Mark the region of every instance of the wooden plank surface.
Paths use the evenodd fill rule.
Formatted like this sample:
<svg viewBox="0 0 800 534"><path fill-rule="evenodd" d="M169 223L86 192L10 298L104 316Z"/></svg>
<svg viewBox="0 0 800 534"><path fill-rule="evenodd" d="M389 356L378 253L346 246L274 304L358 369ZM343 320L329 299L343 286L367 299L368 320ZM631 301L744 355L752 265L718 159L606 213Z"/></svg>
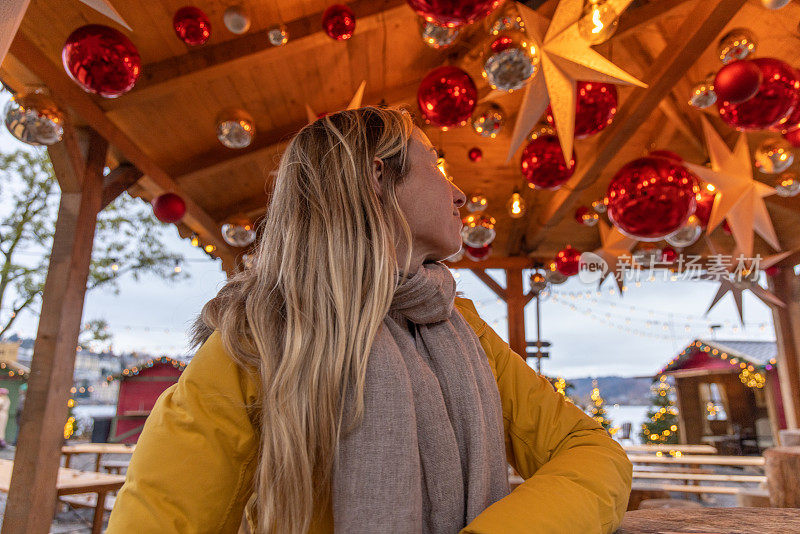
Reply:
<svg viewBox="0 0 800 534"><path fill-rule="evenodd" d="M783 534L800 532L800 509L794 508L682 508L663 510L637 510L627 512L620 527L615 534L667 534L684 533L707 534Z"/></svg>
<svg viewBox="0 0 800 534"><path fill-rule="evenodd" d="M58 495L63 495L120 489L125 480L125 475L89 472L66 468L60 468L57 477L56 488ZM0 491L8 492L9 490L14 462L9 460L0 459Z"/></svg>
<svg viewBox="0 0 800 534"><path fill-rule="evenodd" d="M679 451L683 454L717 454L717 449L710 445L694 445L690 444L686 445L677 444L671 445L656 444L652 445L622 445L624 450L629 453L653 453L660 452Z"/></svg>
<svg viewBox="0 0 800 534"><path fill-rule="evenodd" d="M86 443L84 444L76 444L63 446L61 450L63 454L132 454L135 449L135 445L103 443Z"/></svg>
<svg viewBox="0 0 800 534"><path fill-rule="evenodd" d="M682 455L681 457L659 456L639 454L629 454L628 458L633 463L668 464L707 465L755 466L765 466L765 461L764 457L758 456L740 456Z"/></svg>

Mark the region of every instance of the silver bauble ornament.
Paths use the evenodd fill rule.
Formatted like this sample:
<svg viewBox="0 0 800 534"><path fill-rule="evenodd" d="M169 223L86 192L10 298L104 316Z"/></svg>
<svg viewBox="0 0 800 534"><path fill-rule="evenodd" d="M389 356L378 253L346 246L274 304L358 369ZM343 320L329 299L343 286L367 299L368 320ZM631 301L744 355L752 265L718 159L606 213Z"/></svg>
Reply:
<svg viewBox="0 0 800 534"><path fill-rule="evenodd" d="M268 40L272 46L281 46L287 43L289 38L286 27L283 25L279 25L272 28L268 31Z"/></svg>
<svg viewBox="0 0 800 534"><path fill-rule="evenodd" d="M253 243L256 237L256 233L250 224L245 224L227 223L222 225L221 230L222 236L225 242L234 247L245 247Z"/></svg>
<svg viewBox="0 0 800 534"><path fill-rule="evenodd" d="M498 105L492 102L485 102L478 105L475 110L472 117L471 122L472 127L475 132L484 137L495 138L502 129L505 122L505 114L502 108Z"/></svg>
<svg viewBox="0 0 800 534"><path fill-rule="evenodd" d="M541 60L535 43L524 35L515 33L514 35L502 34L491 43L487 51L482 75L493 89L509 92L522 88L530 78L538 72L539 66Z"/></svg>
<svg viewBox="0 0 800 534"><path fill-rule="evenodd" d="M672 246L678 248L684 248L696 243L703 233L703 229L698 218L692 214L684 225L684 226L666 237L665 241Z"/></svg>
<svg viewBox="0 0 800 534"><path fill-rule="evenodd" d="M727 33L719 42L718 49L719 57L723 64L727 64L735 60L740 60L749 56L755 52L757 44L753 35L749 30L742 28L737 28Z"/></svg>
<svg viewBox="0 0 800 534"><path fill-rule="evenodd" d="M217 139L225 146L232 149L239 149L247 147L251 144L255 134L255 123L252 117L244 111L231 108L221 111L217 118Z"/></svg>
<svg viewBox="0 0 800 534"><path fill-rule="evenodd" d="M461 234L464 244L476 248L482 248L492 243L496 236L496 232L494 226L496 222L493 217L479 213L475 213L464 217L463 222L464 226L462 227Z"/></svg>
<svg viewBox="0 0 800 534"><path fill-rule="evenodd" d="M768 174L778 174L785 171L793 164L794 158L791 144L781 136L764 140L754 152L755 166L762 172Z"/></svg>
<svg viewBox="0 0 800 534"><path fill-rule="evenodd" d="M244 34L250 28L251 20L244 7L238 5L228 7L223 14L223 21L227 29L234 34Z"/></svg>
<svg viewBox="0 0 800 534"><path fill-rule="evenodd" d="M792 172L787 172L780 176L778 183L775 187L776 194L783 197L793 197L800 193L800 179L796 173Z"/></svg>
<svg viewBox="0 0 800 534"><path fill-rule="evenodd" d="M469 212L473 213L481 211L485 209L488 204L488 200L486 196L479 192L474 194L473 194L468 198L465 206Z"/></svg>
<svg viewBox="0 0 800 534"><path fill-rule="evenodd" d="M766 8L771 10L775 10L780 9L786 6L791 0L761 0L762 5Z"/></svg>
<svg viewBox="0 0 800 534"><path fill-rule="evenodd" d="M441 26L431 22L423 21L421 28L422 37L424 42L431 47L436 49L445 48L453 44L459 35L459 28L453 28L445 26Z"/></svg>
<svg viewBox="0 0 800 534"><path fill-rule="evenodd" d="M27 144L36 146L43 145L51 145L57 143L62 139L64 120L64 115L50 98L37 91L25 94L18 94L14 96L7 102L4 112L4 122L8 130L16 139Z"/></svg>
<svg viewBox="0 0 800 534"><path fill-rule="evenodd" d="M713 82L705 81L699 83L692 88L689 100L689 104L696 108L701 109L707 108L716 103L717 97L714 89Z"/></svg>

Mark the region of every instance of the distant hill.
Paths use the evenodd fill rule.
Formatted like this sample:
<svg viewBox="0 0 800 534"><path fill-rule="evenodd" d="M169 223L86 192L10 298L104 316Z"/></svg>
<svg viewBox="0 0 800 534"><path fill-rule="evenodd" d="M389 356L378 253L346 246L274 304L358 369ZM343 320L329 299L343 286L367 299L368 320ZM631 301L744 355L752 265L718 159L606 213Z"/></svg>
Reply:
<svg viewBox="0 0 800 534"><path fill-rule="evenodd" d="M596 377L600 393L606 404L637 405L649 405L651 378L644 377L640 378L612 376ZM567 379L575 387L570 391L571 395L584 404L589 404L593 377Z"/></svg>

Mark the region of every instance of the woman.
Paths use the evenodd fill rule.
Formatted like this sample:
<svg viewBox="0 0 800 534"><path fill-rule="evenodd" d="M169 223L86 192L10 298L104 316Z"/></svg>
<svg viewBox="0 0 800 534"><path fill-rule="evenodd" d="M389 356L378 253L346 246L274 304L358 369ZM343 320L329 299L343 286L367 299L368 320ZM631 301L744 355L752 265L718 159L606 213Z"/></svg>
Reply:
<svg viewBox="0 0 800 534"><path fill-rule="evenodd" d="M178 382L162 395L146 423L110 519L108 532L236 532L245 508L253 531L277 533L456 533L543 532L610 533L620 524L628 499L633 469L623 450L598 424L559 394L481 320L470 300L455 297L455 280L442 262L461 247L459 210L466 196L437 169L437 152L405 111L368 107L329 115L298 132L283 155L252 267L232 277L214 299L207 303L195 328L195 340L202 345ZM509 495L507 461L527 480Z"/></svg>

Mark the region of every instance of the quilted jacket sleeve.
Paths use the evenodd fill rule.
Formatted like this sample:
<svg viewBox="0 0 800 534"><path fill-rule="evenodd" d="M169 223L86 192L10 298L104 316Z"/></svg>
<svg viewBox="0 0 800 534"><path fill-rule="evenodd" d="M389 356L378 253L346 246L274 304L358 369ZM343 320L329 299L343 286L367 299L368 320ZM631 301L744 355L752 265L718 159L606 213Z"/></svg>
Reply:
<svg viewBox="0 0 800 534"><path fill-rule="evenodd" d="M518 532L549 534L563 533L610 534L618 528L626 510L632 484L632 465L622 447L594 420L554 390L547 379L539 375L490 328L479 317L472 303L465 299L458 299L461 312L475 330L495 372L502 403L508 461L526 481L504 498L491 505L462 530L460 534L494 534Z"/></svg>
<svg viewBox="0 0 800 534"><path fill-rule="evenodd" d="M252 491L252 475L255 471L257 437L245 407L255 401L253 382L246 379L223 349L219 334L215 332L198 351L176 384L168 388L159 398L146 423L132 457L125 482L116 499L107 530L108 534L151 533L236 533L241 522L244 507Z"/></svg>

